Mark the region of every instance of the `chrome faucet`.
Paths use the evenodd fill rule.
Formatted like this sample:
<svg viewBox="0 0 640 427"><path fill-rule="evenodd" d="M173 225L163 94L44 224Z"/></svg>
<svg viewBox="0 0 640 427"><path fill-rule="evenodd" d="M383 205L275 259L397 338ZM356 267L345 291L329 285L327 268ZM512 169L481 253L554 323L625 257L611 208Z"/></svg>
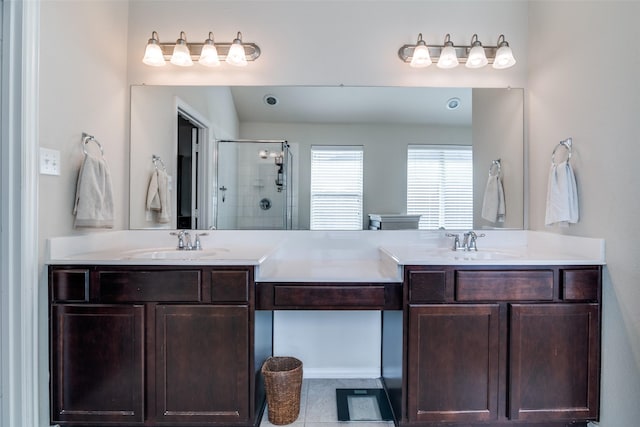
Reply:
<svg viewBox="0 0 640 427"><path fill-rule="evenodd" d="M480 234L478 234L472 230L470 230L464 234L465 238L464 239L464 243L463 245L466 251L477 251L477 239L480 237L484 237L485 235L484 233Z"/></svg>
<svg viewBox="0 0 640 427"><path fill-rule="evenodd" d="M184 250L192 250L194 249L192 244L191 237L190 233L188 231L184 231Z"/></svg>
<svg viewBox="0 0 640 427"><path fill-rule="evenodd" d="M195 233L195 240L192 244L191 235L188 231L180 230L176 232L171 232L170 234L178 237L178 241L177 250L202 250L202 246L200 236L205 236L209 233Z"/></svg>
<svg viewBox="0 0 640 427"><path fill-rule="evenodd" d="M477 238L486 236L483 234L478 234L471 230L470 231L463 233L463 239L461 244L459 234L446 233L446 237L454 237L452 250L455 251L459 250L468 251L477 251Z"/></svg>
<svg viewBox="0 0 640 427"><path fill-rule="evenodd" d="M472 235L473 231L471 231L463 233L463 239L462 246L463 250L468 251L469 249L469 244L470 240L473 240Z"/></svg>

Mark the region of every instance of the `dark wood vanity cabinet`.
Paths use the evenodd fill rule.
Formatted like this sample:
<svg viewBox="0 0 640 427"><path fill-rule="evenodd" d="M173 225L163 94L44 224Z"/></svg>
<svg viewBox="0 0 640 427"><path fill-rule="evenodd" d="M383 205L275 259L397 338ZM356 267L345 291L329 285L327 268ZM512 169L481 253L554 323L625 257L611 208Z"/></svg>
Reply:
<svg viewBox="0 0 640 427"><path fill-rule="evenodd" d="M271 354L270 340L254 340L255 333L271 335L271 320L255 322L252 267L210 267L50 266L49 270L50 316L51 423L65 425L95 425L248 426L257 425L264 398L258 372L264 358Z"/></svg>
<svg viewBox="0 0 640 427"><path fill-rule="evenodd" d="M550 427L585 425L589 420L597 420L599 405L601 266L541 267L494 267L415 266L405 268L405 317L406 357L404 389L404 399L395 401L394 409L402 426L497 426L510 425Z"/></svg>
<svg viewBox="0 0 640 427"><path fill-rule="evenodd" d="M51 308L51 349L50 353L51 401L51 423L142 423L144 419L144 380L145 376L144 323L144 305L121 306L93 304L53 304Z"/></svg>
<svg viewBox="0 0 640 427"><path fill-rule="evenodd" d="M408 413L410 421L436 422L441 421L487 421L497 419L499 352L499 305L469 305L459 306L444 304L413 307L409 308L408 391Z"/></svg>
<svg viewBox="0 0 640 427"><path fill-rule="evenodd" d="M155 416L158 421L176 424L197 421L223 422L234 423L249 420L249 371L248 367L249 341L248 308L240 306L208 306L162 305L156 307L156 333L155 356L156 405Z"/></svg>

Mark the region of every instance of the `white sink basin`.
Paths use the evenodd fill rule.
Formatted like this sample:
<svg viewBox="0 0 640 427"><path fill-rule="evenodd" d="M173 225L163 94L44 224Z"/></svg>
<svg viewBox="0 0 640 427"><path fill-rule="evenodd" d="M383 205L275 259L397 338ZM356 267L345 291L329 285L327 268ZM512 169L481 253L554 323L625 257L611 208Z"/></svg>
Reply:
<svg viewBox="0 0 640 427"><path fill-rule="evenodd" d="M194 260L204 258L213 258L217 256L227 254L230 250L223 248L215 248L200 250L180 250L173 248L157 248L153 249L148 249L132 251L125 254L124 258L131 259L158 260Z"/></svg>

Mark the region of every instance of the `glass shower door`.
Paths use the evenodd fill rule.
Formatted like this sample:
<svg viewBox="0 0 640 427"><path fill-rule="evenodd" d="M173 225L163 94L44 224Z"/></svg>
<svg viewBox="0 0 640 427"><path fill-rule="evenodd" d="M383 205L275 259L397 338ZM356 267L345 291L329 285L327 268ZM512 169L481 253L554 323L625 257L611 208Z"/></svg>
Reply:
<svg viewBox="0 0 640 427"><path fill-rule="evenodd" d="M291 179L289 169L291 157L286 142L254 141L237 140L239 141L218 141L217 194L216 225L218 229L291 229L291 217L290 208L292 200L290 190Z"/></svg>

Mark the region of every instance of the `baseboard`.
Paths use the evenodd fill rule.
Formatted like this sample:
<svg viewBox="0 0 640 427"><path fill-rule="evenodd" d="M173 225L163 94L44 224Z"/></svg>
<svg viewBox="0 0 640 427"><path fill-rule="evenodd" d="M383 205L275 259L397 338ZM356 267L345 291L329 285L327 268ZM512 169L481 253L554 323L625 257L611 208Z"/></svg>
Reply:
<svg viewBox="0 0 640 427"><path fill-rule="evenodd" d="M380 373L379 369L373 369L369 368L361 369L357 369L351 368L347 369L325 368L309 368L303 366L303 377L311 379L345 379L380 378Z"/></svg>

